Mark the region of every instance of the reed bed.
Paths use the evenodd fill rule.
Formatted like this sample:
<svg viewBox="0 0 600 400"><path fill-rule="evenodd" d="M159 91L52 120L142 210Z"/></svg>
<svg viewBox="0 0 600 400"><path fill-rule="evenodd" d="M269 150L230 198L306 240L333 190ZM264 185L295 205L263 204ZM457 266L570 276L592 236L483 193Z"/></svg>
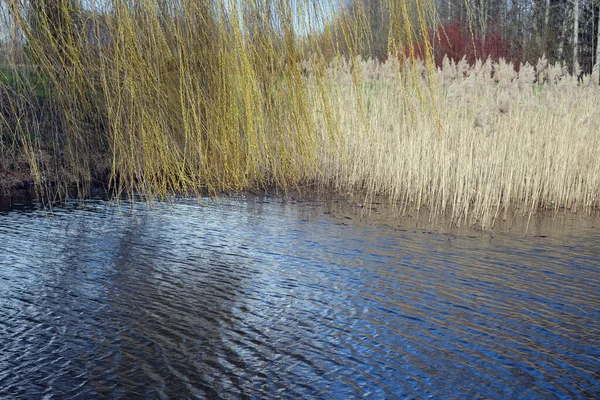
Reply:
<svg viewBox="0 0 600 400"><path fill-rule="evenodd" d="M521 65L518 74L512 65L505 63L479 62L471 67L464 61L457 63L446 60L434 77L437 90L435 98L428 97L429 78L421 63L402 64L393 58L385 64L369 61L361 62L361 84L356 88L353 84L349 65L344 63L332 64L328 70L337 130L342 133L338 142L328 141L321 121L323 143L319 166L321 182L341 192L362 193L365 201L382 195L398 206L401 212L424 208L433 216L447 215L456 223L491 227L498 218L506 218L516 212L528 216L540 209L559 211L588 211L600 207L600 89L597 84L597 76L588 77L581 83L561 66L548 66L544 59L535 66ZM324 112L315 107L314 124L318 126ZM318 104L318 96L314 90L314 104Z"/></svg>

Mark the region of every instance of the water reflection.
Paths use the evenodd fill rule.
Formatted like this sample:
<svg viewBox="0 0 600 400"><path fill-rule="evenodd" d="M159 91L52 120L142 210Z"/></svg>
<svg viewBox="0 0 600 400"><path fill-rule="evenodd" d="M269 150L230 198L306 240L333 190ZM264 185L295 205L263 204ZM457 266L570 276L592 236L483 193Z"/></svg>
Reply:
<svg viewBox="0 0 600 400"><path fill-rule="evenodd" d="M39 398L96 398L275 397L472 398L592 398L600 396L600 232L589 226L543 237L498 234L494 237L395 228L389 221L364 223L351 210L331 204L290 204L267 198L178 201L172 205L120 207L99 200L56 210L50 215L36 208L0 213L0 397Z"/></svg>

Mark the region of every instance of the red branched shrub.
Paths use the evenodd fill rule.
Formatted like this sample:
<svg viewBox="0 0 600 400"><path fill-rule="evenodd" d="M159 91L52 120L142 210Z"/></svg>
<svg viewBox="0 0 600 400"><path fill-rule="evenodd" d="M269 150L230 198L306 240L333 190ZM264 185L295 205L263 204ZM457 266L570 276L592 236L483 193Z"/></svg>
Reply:
<svg viewBox="0 0 600 400"><path fill-rule="evenodd" d="M498 61L501 58L512 62L517 69L521 60L521 50L519 44L512 44L506 40L498 33L493 33L489 34L483 39L471 34L468 28L457 22L438 27L435 32L431 31L428 33L433 51L433 56L437 67L441 67L444 55L458 63L464 56L469 65L473 65L476 59L485 59L490 58L494 61ZM417 58L423 58L424 52L424 48L423 43L417 43L411 48L407 46L405 53L407 57L414 56Z"/></svg>

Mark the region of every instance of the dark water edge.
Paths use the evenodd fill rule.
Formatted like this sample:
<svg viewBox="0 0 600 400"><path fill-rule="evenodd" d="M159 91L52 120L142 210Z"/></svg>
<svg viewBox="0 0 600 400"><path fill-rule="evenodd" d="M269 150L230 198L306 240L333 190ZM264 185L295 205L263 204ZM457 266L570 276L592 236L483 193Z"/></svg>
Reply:
<svg viewBox="0 0 600 400"><path fill-rule="evenodd" d="M511 210L506 218L498 217L491 228L481 228L476 221L462 220L458 223L443 215L431 216L427 208L418 210L391 204L384 198L367 200L357 196L349 198L338 194L320 190L294 191L287 192L274 188L270 190L199 198L194 196L176 195L161 199L140 194L131 199L129 194L124 194L117 199L112 192L106 189L107 185L97 185L90 187L86 197L80 197L75 186L60 195L51 191L51 198L42 198L32 186L7 193L0 193L0 212L7 212L13 210L36 209L50 211L55 208L71 208L82 205L87 201L105 201L109 204L125 209L136 203L144 203L151 209L156 205L171 205L178 201L195 202L200 205L206 202L226 198L234 200L295 205L304 213L303 218L314 218L321 214L340 219L336 222L342 225L355 224L393 228L400 231L414 230L472 236L482 235L492 237L499 233L511 233L530 236L559 236L585 229L600 229L600 210L536 210L531 213L527 211Z"/></svg>
<svg viewBox="0 0 600 400"><path fill-rule="evenodd" d="M302 201L295 198L241 196L216 199L175 199L170 203L111 203L104 200L73 202L48 210L35 203L13 203L11 210L0 211L0 398L376 398L600 398L600 231L595 217L565 214L553 219L533 216L526 227L515 222L507 230L484 231L453 228L426 218L395 218L380 204L369 210L342 199Z"/></svg>
<svg viewBox="0 0 600 400"><path fill-rule="evenodd" d="M111 192L107 190L108 184L96 184L89 187L83 196L81 196L77 186L70 186L61 190L51 186L45 189L45 192L40 192L39 188L36 188L33 182L26 181L19 185L4 191L0 191L0 212L7 211L25 209L45 209L50 210L55 207L68 207L72 205L76 202L82 204L86 201L93 200L103 200L107 201L111 200Z"/></svg>

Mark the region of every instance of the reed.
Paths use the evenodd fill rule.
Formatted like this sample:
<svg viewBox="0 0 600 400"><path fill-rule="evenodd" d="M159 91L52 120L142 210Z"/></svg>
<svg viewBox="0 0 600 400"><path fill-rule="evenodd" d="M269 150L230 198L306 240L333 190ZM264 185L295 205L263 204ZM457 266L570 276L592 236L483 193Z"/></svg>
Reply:
<svg viewBox="0 0 600 400"><path fill-rule="evenodd" d="M403 212L424 208L432 216L447 215L457 224L472 224L488 228L497 220L517 212L527 216L541 209L560 211L590 211L600 207L600 116L597 109L600 93L595 79L587 76L581 84L560 65L550 66L542 59L536 67L521 65L518 74L509 63L478 62L472 68L464 60L456 64L446 59L434 77L438 91L434 100L440 119L416 94L406 95L407 87L424 94L431 83L422 63L402 64L391 58L385 65L370 61L361 62L363 82L358 88L361 93L364 113L357 107L357 94L348 65L343 63L330 66L329 75L334 101L331 107L343 139L336 142L326 140L325 128L321 122L322 137L327 143L322 146L319 169L323 183L343 193L350 192L364 196L363 202L383 195ZM316 110L315 125L321 120L322 110ZM409 86L398 84L404 80L412 80ZM311 90L312 95L318 98L318 90ZM438 135L440 121L443 135Z"/></svg>

